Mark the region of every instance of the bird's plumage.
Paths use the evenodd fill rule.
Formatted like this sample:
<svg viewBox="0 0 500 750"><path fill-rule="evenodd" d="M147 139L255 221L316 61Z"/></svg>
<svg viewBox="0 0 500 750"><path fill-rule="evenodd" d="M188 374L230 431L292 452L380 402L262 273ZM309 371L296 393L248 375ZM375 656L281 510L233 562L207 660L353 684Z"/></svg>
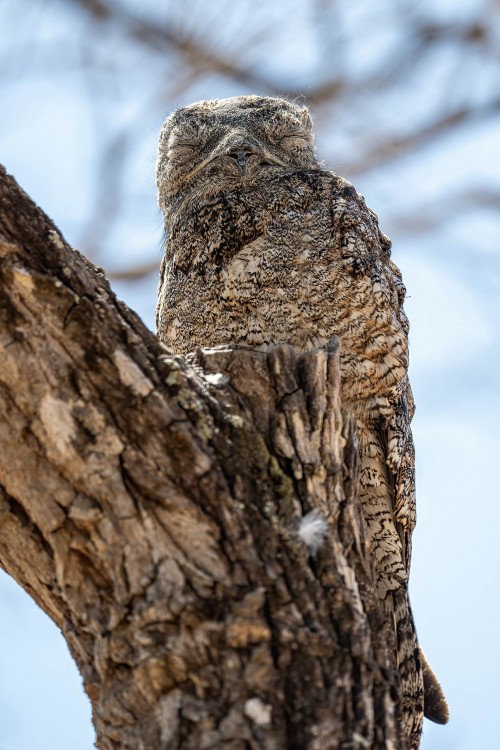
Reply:
<svg viewBox="0 0 500 750"><path fill-rule="evenodd" d="M258 349L288 342L299 352L326 345L333 333L341 339L342 400L357 419L360 438L360 492L375 563L378 594L393 614L409 747L418 748L424 709L424 668L428 684L438 684L419 651L408 598L408 579L411 551L411 536L415 523L414 456L410 424L414 408L408 377L408 323L403 307L405 291L400 272L391 259L391 242L379 229L377 217L348 181L322 168L315 156L309 110L281 99L251 96L197 103L181 109L168 118L161 131L157 167L159 202L164 214L167 242L161 272L157 313L158 337L183 355L200 345L243 343ZM444 719L445 702L441 711L434 707L434 717Z"/></svg>

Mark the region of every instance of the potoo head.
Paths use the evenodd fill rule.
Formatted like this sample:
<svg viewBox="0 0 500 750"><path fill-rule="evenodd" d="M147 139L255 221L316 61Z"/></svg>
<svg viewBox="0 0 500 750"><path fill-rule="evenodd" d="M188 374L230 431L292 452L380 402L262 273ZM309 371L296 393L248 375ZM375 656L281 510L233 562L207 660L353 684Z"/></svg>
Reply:
<svg viewBox="0 0 500 750"><path fill-rule="evenodd" d="M272 170L311 169L320 168L314 154L311 116L307 108L279 98L251 96L240 96L226 99L201 101L179 109L166 119L160 133L157 163L157 181L160 206L164 212L177 200L199 187L205 191L231 189L240 184L247 184Z"/></svg>

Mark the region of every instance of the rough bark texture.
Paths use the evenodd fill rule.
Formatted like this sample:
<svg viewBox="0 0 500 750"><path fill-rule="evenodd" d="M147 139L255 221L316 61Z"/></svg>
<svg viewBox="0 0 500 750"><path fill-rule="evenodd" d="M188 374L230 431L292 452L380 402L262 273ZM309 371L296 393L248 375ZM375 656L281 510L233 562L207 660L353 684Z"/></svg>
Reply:
<svg viewBox="0 0 500 750"><path fill-rule="evenodd" d="M386 648L388 625L373 592L373 571L367 550L362 512L357 498L356 435L340 404L338 347L333 340L327 350L310 351L298 359L286 345L267 354L243 348L199 350L185 362L166 350L127 307L115 299L102 272L67 245L56 228L4 172L0 170L0 562L60 627L83 677L91 702L100 750L132 749L323 750L338 748L405 748L400 729L398 678L393 654ZM326 519L329 535L314 555L298 534L300 518L315 509Z"/></svg>

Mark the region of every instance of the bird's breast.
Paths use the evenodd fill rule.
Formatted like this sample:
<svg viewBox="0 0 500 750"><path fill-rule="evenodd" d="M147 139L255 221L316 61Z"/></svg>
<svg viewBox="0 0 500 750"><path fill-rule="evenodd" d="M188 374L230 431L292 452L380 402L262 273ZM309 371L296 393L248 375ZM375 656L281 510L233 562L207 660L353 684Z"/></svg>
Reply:
<svg viewBox="0 0 500 750"><path fill-rule="evenodd" d="M352 399L365 398L367 394L391 395L406 373L407 359L406 331L395 311L399 304L389 267L382 262L368 211L353 218L346 209L346 198L335 194L333 180L296 176L252 187L225 192L199 204L195 200L171 225L159 294L158 327L165 342L183 354L197 347L239 343L258 348L285 343L291 344L298 352L324 346L335 333L341 338L343 372L351 385Z"/></svg>

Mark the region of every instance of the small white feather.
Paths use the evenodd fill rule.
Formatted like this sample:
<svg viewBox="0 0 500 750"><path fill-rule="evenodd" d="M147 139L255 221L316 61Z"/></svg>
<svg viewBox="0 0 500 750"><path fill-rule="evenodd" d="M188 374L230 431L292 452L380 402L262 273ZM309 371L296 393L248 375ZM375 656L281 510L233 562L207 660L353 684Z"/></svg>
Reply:
<svg viewBox="0 0 500 750"><path fill-rule="evenodd" d="M307 547L311 554L315 554L324 542L328 534L328 526L326 521L317 510L313 510L305 515L300 522L298 530L298 535Z"/></svg>
<svg viewBox="0 0 500 750"><path fill-rule="evenodd" d="M244 708L244 712L256 725L264 727L264 726L271 727L272 710L272 706L268 704L264 704L257 696L246 701Z"/></svg>

